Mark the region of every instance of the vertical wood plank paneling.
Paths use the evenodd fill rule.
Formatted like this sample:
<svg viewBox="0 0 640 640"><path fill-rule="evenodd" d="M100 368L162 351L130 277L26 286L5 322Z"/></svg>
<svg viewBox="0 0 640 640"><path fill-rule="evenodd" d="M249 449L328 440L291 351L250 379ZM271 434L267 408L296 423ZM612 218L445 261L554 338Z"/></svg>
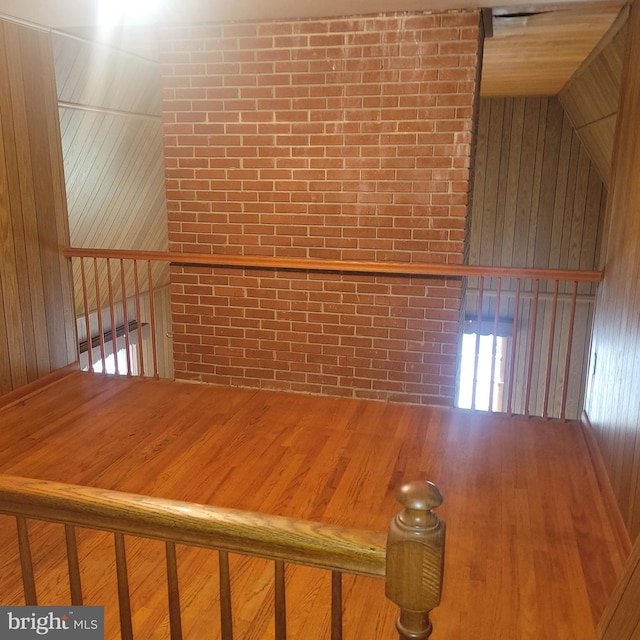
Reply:
<svg viewBox="0 0 640 640"><path fill-rule="evenodd" d="M17 388L75 360L75 325L71 303L70 262L61 256L60 249L68 243L67 216L58 127L57 99L49 34L11 23L0 22L0 146L2 150L0 165L2 212L0 227L0 271L2 279L2 312L5 325L0 337L3 342L0 352L7 355L0 363L1 393Z"/></svg>
<svg viewBox="0 0 640 640"><path fill-rule="evenodd" d="M44 314L39 319L38 333L43 332L47 343L47 371L53 362L64 362L66 358L65 322L59 264L60 256L57 241L58 236L52 171L49 148L49 129L56 128L57 114L55 110L47 111L47 103L42 97L47 89L42 81L37 83L29 80L42 75L43 79L50 77L53 67L51 58L43 60L43 50L50 47L48 33L27 29L21 33L20 52L23 62L23 82L25 89L25 103L29 129L28 140L31 158L37 232L37 236L25 238L27 245L31 245L37 239L37 247L31 250L38 251L42 284ZM42 70L49 70L49 74L42 74Z"/></svg>
<svg viewBox="0 0 640 640"><path fill-rule="evenodd" d="M23 59L21 47L22 28L17 25L6 25L7 49L11 104L14 124L17 181L15 185L17 199L12 199L12 218L14 222L14 245L16 249L16 266L20 277L19 286L21 300L20 309L23 321L25 347L29 360L26 367L29 382L48 372L49 351L47 339L44 288L39 253L39 233L36 209L34 177L34 167L37 166L32 157L30 141L31 133L31 122L28 114L25 78L33 77L37 70L28 68L28 61ZM16 215L15 202L19 202L20 215ZM33 345L33 349L29 349L28 345Z"/></svg>
<svg viewBox="0 0 640 640"><path fill-rule="evenodd" d="M640 609L637 604L640 597L640 538L635 544L627 563L623 574L598 623L597 636L603 640L632 640L640 636Z"/></svg>
<svg viewBox="0 0 640 640"><path fill-rule="evenodd" d="M485 177L485 194L478 194L474 193L474 197L478 196L487 203L487 209L495 211L497 207L497 201L499 190L499 185L497 172L486 168L491 167L499 167L501 158L501 136L496 135L495 131L491 131L487 141L487 149L486 164L482 167ZM482 239L480 246L480 264L490 264L493 259L493 238L495 237L497 224L496 216L489 216L486 222L482 224L480 231ZM487 109L481 111L481 115L490 113L492 121L501 126L504 116L505 100L497 100ZM476 166L482 162L476 161ZM484 124L484 118L480 130Z"/></svg>
<svg viewBox="0 0 640 640"><path fill-rule="evenodd" d="M537 139L540 108L540 100L524 100L524 113L522 143L519 150L521 155L520 160L520 170L518 175L516 209L515 214L512 266L525 266L527 261L527 252L532 224L535 217L531 215L534 184L535 161L537 153Z"/></svg>
<svg viewBox="0 0 640 640"><path fill-rule="evenodd" d="M559 154L556 175L553 220L550 243L551 249L549 260L549 265L553 268L560 268L564 249L562 242L562 231L564 224L565 216L566 194L568 186L569 174L571 163L571 144L573 136L572 129L567 118L563 116L561 124L561 134L559 142Z"/></svg>
<svg viewBox="0 0 640 640"><path fill-rule="evenodd" d="M514 100L506 100L505 103L503 116L498 133L498 137L501 142L499 173L497 181L498 185L502 185L506 183L509 169L509 147L511 143L512 130L510 125L513 116L514 104ZM494 247L493 256L501 256L501 251L503 230L505 226L506 196L506 190L500 187L498 190L495 230L495 234L492 240Z"/></svg>
<svg viewBox="0 0 640 640"><path fill-rule="evenodd" d="M56 219L57 247L64 247L70 245L69 220L66 199L66 190L59 115L57 105L57 92L55 72L47 75L45 79L46 89L42 94L45 104L45 112L51 116L48 128L48 148L51 171L54 207L56 212L61 212ZM72 262L68 260L63 261L58 259L55 266L59 272L62 309L66 310L74 308L74 299L72 280ZM60 345L62 358L63 349L66 350L66 359L70 362L78 359L78 346L76 336L75 323L67 321L64 322L65 345ZM41 46L41 63L46 68L56 68L52 48L47 41L47 46ZM53 117L54 112L58 117Z"/></svg>
<svg viewBox="0 0 640 640"><path fill-rule="evenodd" d="M481 100L479 127L480 141L486 140L484 152L478 155L476 166L483 180L481 189L473 193L473 216L476 222L471 226L470 255L479 264L543 268L596 269L599 265L600 239L604 225L605 187L558 100L553 97L526 98L494 98ZM564 359L569 330L570 302L561 302L556 318L552 312L553 283L541 285L540 293L546 295L537 306L532 303L533 281L524 280L521 285L522 295L517 315L514 308L514 282L504 282L504 294L511 302L500 313L505 320L516 319L518 336L511 348L509 362L513 359L515 377L510 408L518 414L526 409L527 383L529 387L531 411L539 416L544 412L546 372L550 371L549 414L557 416L562 404L562 388L565 374ZM587 285L579 290L581 297L572 348L567 407L571 417L580 417L584 371L578 365L584 362L589 349L590 337L588 321L591 316L593 288ZM476 316L477 284L470 279L465 307L467 316ZM486 280L487 304L483 304L482 316L491 317L496 281ZM552 361L548 362L549 338L555 340ZM562 284L559 292L571 295L571 289ZM550 325L552 319L557 323L553 331ZM531 378L528 384L527 373L531 367Z"/></svg>
<svg viewBox="0 0 640 640"><path fill-rule="evenodd" d="M544 154L546 150L544 144L546 127L548 119L548 99L543 97L540 100L538 115L538 125L536 135L536 148L532 190L531 197L531 211L540 211L540 196L541 190L542 170L544 163ZM535 257L535 247L539 217L533 215L530 222L529 237L527 249L527 264L531 264Z"/></svg>
<svg viewBox="0 0 640 640"><path fill-rule="evenodd" d="M554 205L560 149L558 142L561 138L562 124L562 108L557 100L549 100L546 118L543 158L541 175L539 201L535 239L535 246L532 264L536 265L543 264L549 260L551 249L551 242L554 213Z"/></svg>
<svg viewBox="0 0 640 640"><path fill-rule="evenodd" d="M6 363L0 367L0 395L9 392L12 388L11 374L8 345L7 325L3 292L2 277L2 273L0 273L0 363ZM0 158L3 156L0 151ZM2 174L0 171L0 178Z"/></svg>
<svg viewBox="0 0 640 640"><path fill-rule="evenodd" d="M512 266L521 266L514 262L513 247L515 236L515 212L517 211L518 191L522 143L525 99L517 98L513 100L513 114L511 122L511 136L508 159L508 168L506 186L505 209L505 219L502 238L500 263ZM470 242L473 247L474 240L472 237ZM480 101L482 110L484 101ZM476 205L474 201L474 210Z"/></svg>
<svg viewBox="0 0 640 640"><path fill-rule="evenodd" d="M631 8L628 26L627 48L622 76L622 87L611 178L611 191L608 203L609 232L603 282L599 288L591 356L591 368L585 408L592 426L623 517L633 540L640 532L640 290L638 275L640 268L640 215L640 130L638 123L640 116L640 4L634 3Z"/></svg>
<svg viewBox="0 0 640 640"><path fill-rule="evenodd" d="M3 302L6 333L6 350L8 357L0 364L5 370L4 378L8 378L10 386L2 391L8 391L29 382L26 372L30 369L25 350L25 339L21 311L19 273L16 253L15 236L23 237L21 217L14 221L13 208L22 206L17 163L16 138L14 128L14 111L9 73L12 47L8 39L13 34L6 24L2 23L0 54L0 130L0 140L3 151L0 168L3 180L0 189L0 204L5 215L0 215L0 254L2 261L0 272L3 282ZM29 312L28 299L25 303L25 312ZM17 234L14 229L16 222L20 224ZM18 241L18 247L22 248L25 244Z"/></svg>

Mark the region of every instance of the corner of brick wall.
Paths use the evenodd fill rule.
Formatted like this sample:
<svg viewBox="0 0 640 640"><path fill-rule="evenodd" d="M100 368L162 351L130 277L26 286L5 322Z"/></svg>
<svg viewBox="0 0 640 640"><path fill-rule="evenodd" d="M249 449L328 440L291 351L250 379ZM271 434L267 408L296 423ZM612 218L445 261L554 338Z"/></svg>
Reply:
<svg viewBox="0 0 640 640"><path fill-rule="evenodd" d="M398 14L342 19L286 21L172 27L162 30L163 110L170 250L186 252L354 260L461 263L464 256L480 37L478 11L431 14ZM171 275L175 377L214 383L430 404L452 405L455 381L461 290L460 281L414 277L175 267Z"/></svg>

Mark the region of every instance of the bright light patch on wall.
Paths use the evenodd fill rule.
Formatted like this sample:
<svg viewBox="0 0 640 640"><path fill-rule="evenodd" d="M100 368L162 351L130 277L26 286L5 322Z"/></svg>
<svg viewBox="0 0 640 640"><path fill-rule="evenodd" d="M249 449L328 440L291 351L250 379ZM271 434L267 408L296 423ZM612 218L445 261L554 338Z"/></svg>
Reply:
<svg viewBox="0 0 640 640"><path fill-rule="evenodd" d="M162 0L99 0L98 17L100 27L105 28L109 28L124 25L141 24L153 22L163 4Z"/></svg>

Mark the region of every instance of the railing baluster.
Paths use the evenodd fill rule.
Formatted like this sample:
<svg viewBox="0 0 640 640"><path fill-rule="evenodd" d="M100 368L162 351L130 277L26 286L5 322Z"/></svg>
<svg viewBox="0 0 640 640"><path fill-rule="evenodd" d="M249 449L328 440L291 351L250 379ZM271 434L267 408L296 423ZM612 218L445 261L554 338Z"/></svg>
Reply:
<svg viewBox="0 0 640 640"><path fill-rule="evenodd" d="M88 369L91 373L93 370L92 345L92 339L89 315L89 309L87 291L85 268L84 262L84 258L80 258L81 263L81 274L83 295L83 299L85 319L86 338L87 342L88 365Z"/></svg>
<svg viewBox="0 0 640 640"><path fill-rule="evenodd" d="M133 259L134 277L135 296L136 316L137 340L140 370L139 375L143 377L145 376L144 360L142 344L142 328L140 308L140 297L138 273L137 260Z"/></svg>
<svg viewBox="0 0 640 640"><path fill-rule="evenodd" d="M282 560L277 560L273 562L275 567L274 578L274 605L275 627L275 640L286 640L287 635L286 628L286 604L285 581L285 566Z"/></svg>
<svg viewBox="0 0 640 640"><path fill-rule="evenodd" d="M566 409L566 404L568 389L568 381L570 369L571 353L572 347L575 316L578 286L578 282L574 281L571 304L570 321L566 355L561 410L560 418L565 421Z"/></svg>
<svg viewBox="0 0 640 640"><path fill-rule="evenodd" d="M115 369L115 373L119 375L120 374L117 354L118 350L117 345L117 335L115 319L114 303L111 268L111 261L108 257L106 261L107 269L107 277L108 285L109 303L111 327L112 348L113 352Z"/></svg>
<svg viewBox="0 0 640 640"><path fill-rule="evenodd" d="M529 416L531 415L529 409L533 370L533 361L535 353L534 349L535 347L536 327L540 280L535 279L534 294L532 313L532 319L530 325L530 339L526 387L524 409L525 415Z"/></svg>
<svg viewBox="0 0 640 640"><path fill-rule="evenodd" d="M167 574L168 593L170 632L170 636L171 640L182 640L181 610L180 601L176 553L176 548L174 543L170 542L166 542L166 552Z"/></svg>
<svg viewBox="0 0 640 640"><path fill-rule="evenodd" d="M118 591L118 596L121 636L122 640L133 640L133 635L130 598L124 537L122 533L114 533L116 561L116 567Z"/></svg>
<svg viewBox="0 0 640 640"><path fill-rule="evenodd" d="M471 409L475 411L476 405L477 379L479 360L480 342L481 338L482 320L483 293L484 285L484 277L479 277L479 286L477 308L477 328L475 344L474 365L472 388L472 396Z"/></svg>
<svg viewBox="0 0 640 640"><path fill-rule="evenodd" d="M151 345L153 360L153 364L154 378L158 379L158 365L156 337L155 315L154 298L154 292L152 278L151 260L147 260L148 272L149 298L150 323L151 325Z"/></svg>
<svg viewBox="0 0 640 640"><path fill-rule="evenodd" d="M127 375L132 376L132 367L131 358L130 341L129 324L128 315L127 300L125 278L125 271L123 259L120 259L121 279L121 283L123 306L123 317L126 355L127 369Z"/></svg>
<svg viewBox="0 0 640 640"><path fill-rule="evenodd" d="M70 525L65 525L65 536L69 579L71 600L73 606L83 606L83 598L79 565L76 536L74 527Z"/></svg>
<svg viewBox="0 0 640 640"><path fill-rule="evenodd" d="M342 640L342 573L337 571L332 571L331 610L331 640Z"/></svg>
<svg viewBox="0 0 640 640"><path fill-rule="evenodd" d="M93 260L93 266L95 282L96 302L96 309L98 325L100 350L102 367L102 374L106 374L105 347L103 326L101 308L101 298L99 282L99 277L96 257Z"/></svg>
<svg viewBox="0 0 640 640"><path fill-rule="evenodd" d="M547 365L545 381L545 387L543 413L542 416L545 419L549 417L548 410L548 406L550 391L550 386L553 356L554 348L555 328L559 286L559 280L554 280L554 289L552 305L552 311L550 323L550 328L549 345L547 357Z"/></svg>
<svg viewBox="0 0 640 640"><path fill-rule="evenodd" d="M499 276L497 280L496 299L495 304L492 340L492 347L491 366L490 381L489 404L488 411L493 412L494 389L495 383L496 354L497 350L497 339L500 305L501 283L501 279Z"/></svg>
<svg viewBox="0 0 640 640"><path fill-rule="evenodd" d="M221 640L233 640L233 626L232 615L231 592L229 564L228 552L222 550L218 552L219 560L219 579L220 601L221 631Z"/></svg>
<svg viewBox="0 0 640 640"><path fill-rule="evenodd" d="M28 528L27 523L24 517L17 516L16 518L18 537L20 562L25 602L26 606L37 606L37 599L32 559L29 540Z"/></svg>
<svg viewBox="0 0 640 640"><path fill-rule="evenodd" d="M512 415L513 392L515 387L514 381L515 373L516 350L518 330L519 308L521 279L517 277L516 282L516 291L514 305L514 312L512 332L511 354L510 358L508 391L507 404L507 414Z"/></svg>

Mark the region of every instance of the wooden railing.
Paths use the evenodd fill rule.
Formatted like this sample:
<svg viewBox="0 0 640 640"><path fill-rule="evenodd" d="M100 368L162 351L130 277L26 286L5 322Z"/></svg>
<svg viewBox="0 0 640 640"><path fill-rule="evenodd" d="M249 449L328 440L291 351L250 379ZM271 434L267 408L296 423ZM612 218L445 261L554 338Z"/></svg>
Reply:
<svg viewBox="0 0 640 640"><path fill-rule="evenodd" d="M331 617L331 639L338 640L342 637L342 573L385 579L386 596L401 609L397 626L400 639L427 638L431 633L429 611L439 604L441 597L445 527L432 510L441 504L443 498L435 486L426 482L413 482L403 486L397 495L404 508L392 521L387 541L384 534L319 523L80 486L0 475L0 513L16 517L25 605L38 605L37 590L27 524L27 518L65 525L67 561L71 605L83 605L83 592L76 536L76 527L95 529L113 534L115 549L117 584L121 637L125 640L134 638L124 535L165 541L170 638L182 639L181 609L176 552L176 544L200 547L217 551L219 556L221 640L233 640L229 554L242 554L274 561L275 614L275 640L285 640L287 619L284 564L291 563L319 568L332 572Z"/></svg>
<svg viewBox="0 0 640 640"><path fill-rule="evenodd" d="M456 279L464 282L463 331L474 336L471 364L458 377L461 388L468 377L467 401L460 393L459 406L505 413L576 419L580 414L595 297L595 286L602 278L602 273L594 271L507 268L463 265L312 259L111 250L71 248L64 251L64 255L79 260L80 267L85 334L94 338L87 338L89 369L99 359L104 372L105 355L117 349L118 331L104 332L103 317L117 325L116 315L123 316L117 328L128 359L116 373L159 376L154 298L153 264L189 265L232 268L309 271ZM147 349L139 348L134 358L130 354L130 327L148 332ZM96 300L101 312L90 318L90 299ZM119 300L128 300L113 311Z"/></svg>

